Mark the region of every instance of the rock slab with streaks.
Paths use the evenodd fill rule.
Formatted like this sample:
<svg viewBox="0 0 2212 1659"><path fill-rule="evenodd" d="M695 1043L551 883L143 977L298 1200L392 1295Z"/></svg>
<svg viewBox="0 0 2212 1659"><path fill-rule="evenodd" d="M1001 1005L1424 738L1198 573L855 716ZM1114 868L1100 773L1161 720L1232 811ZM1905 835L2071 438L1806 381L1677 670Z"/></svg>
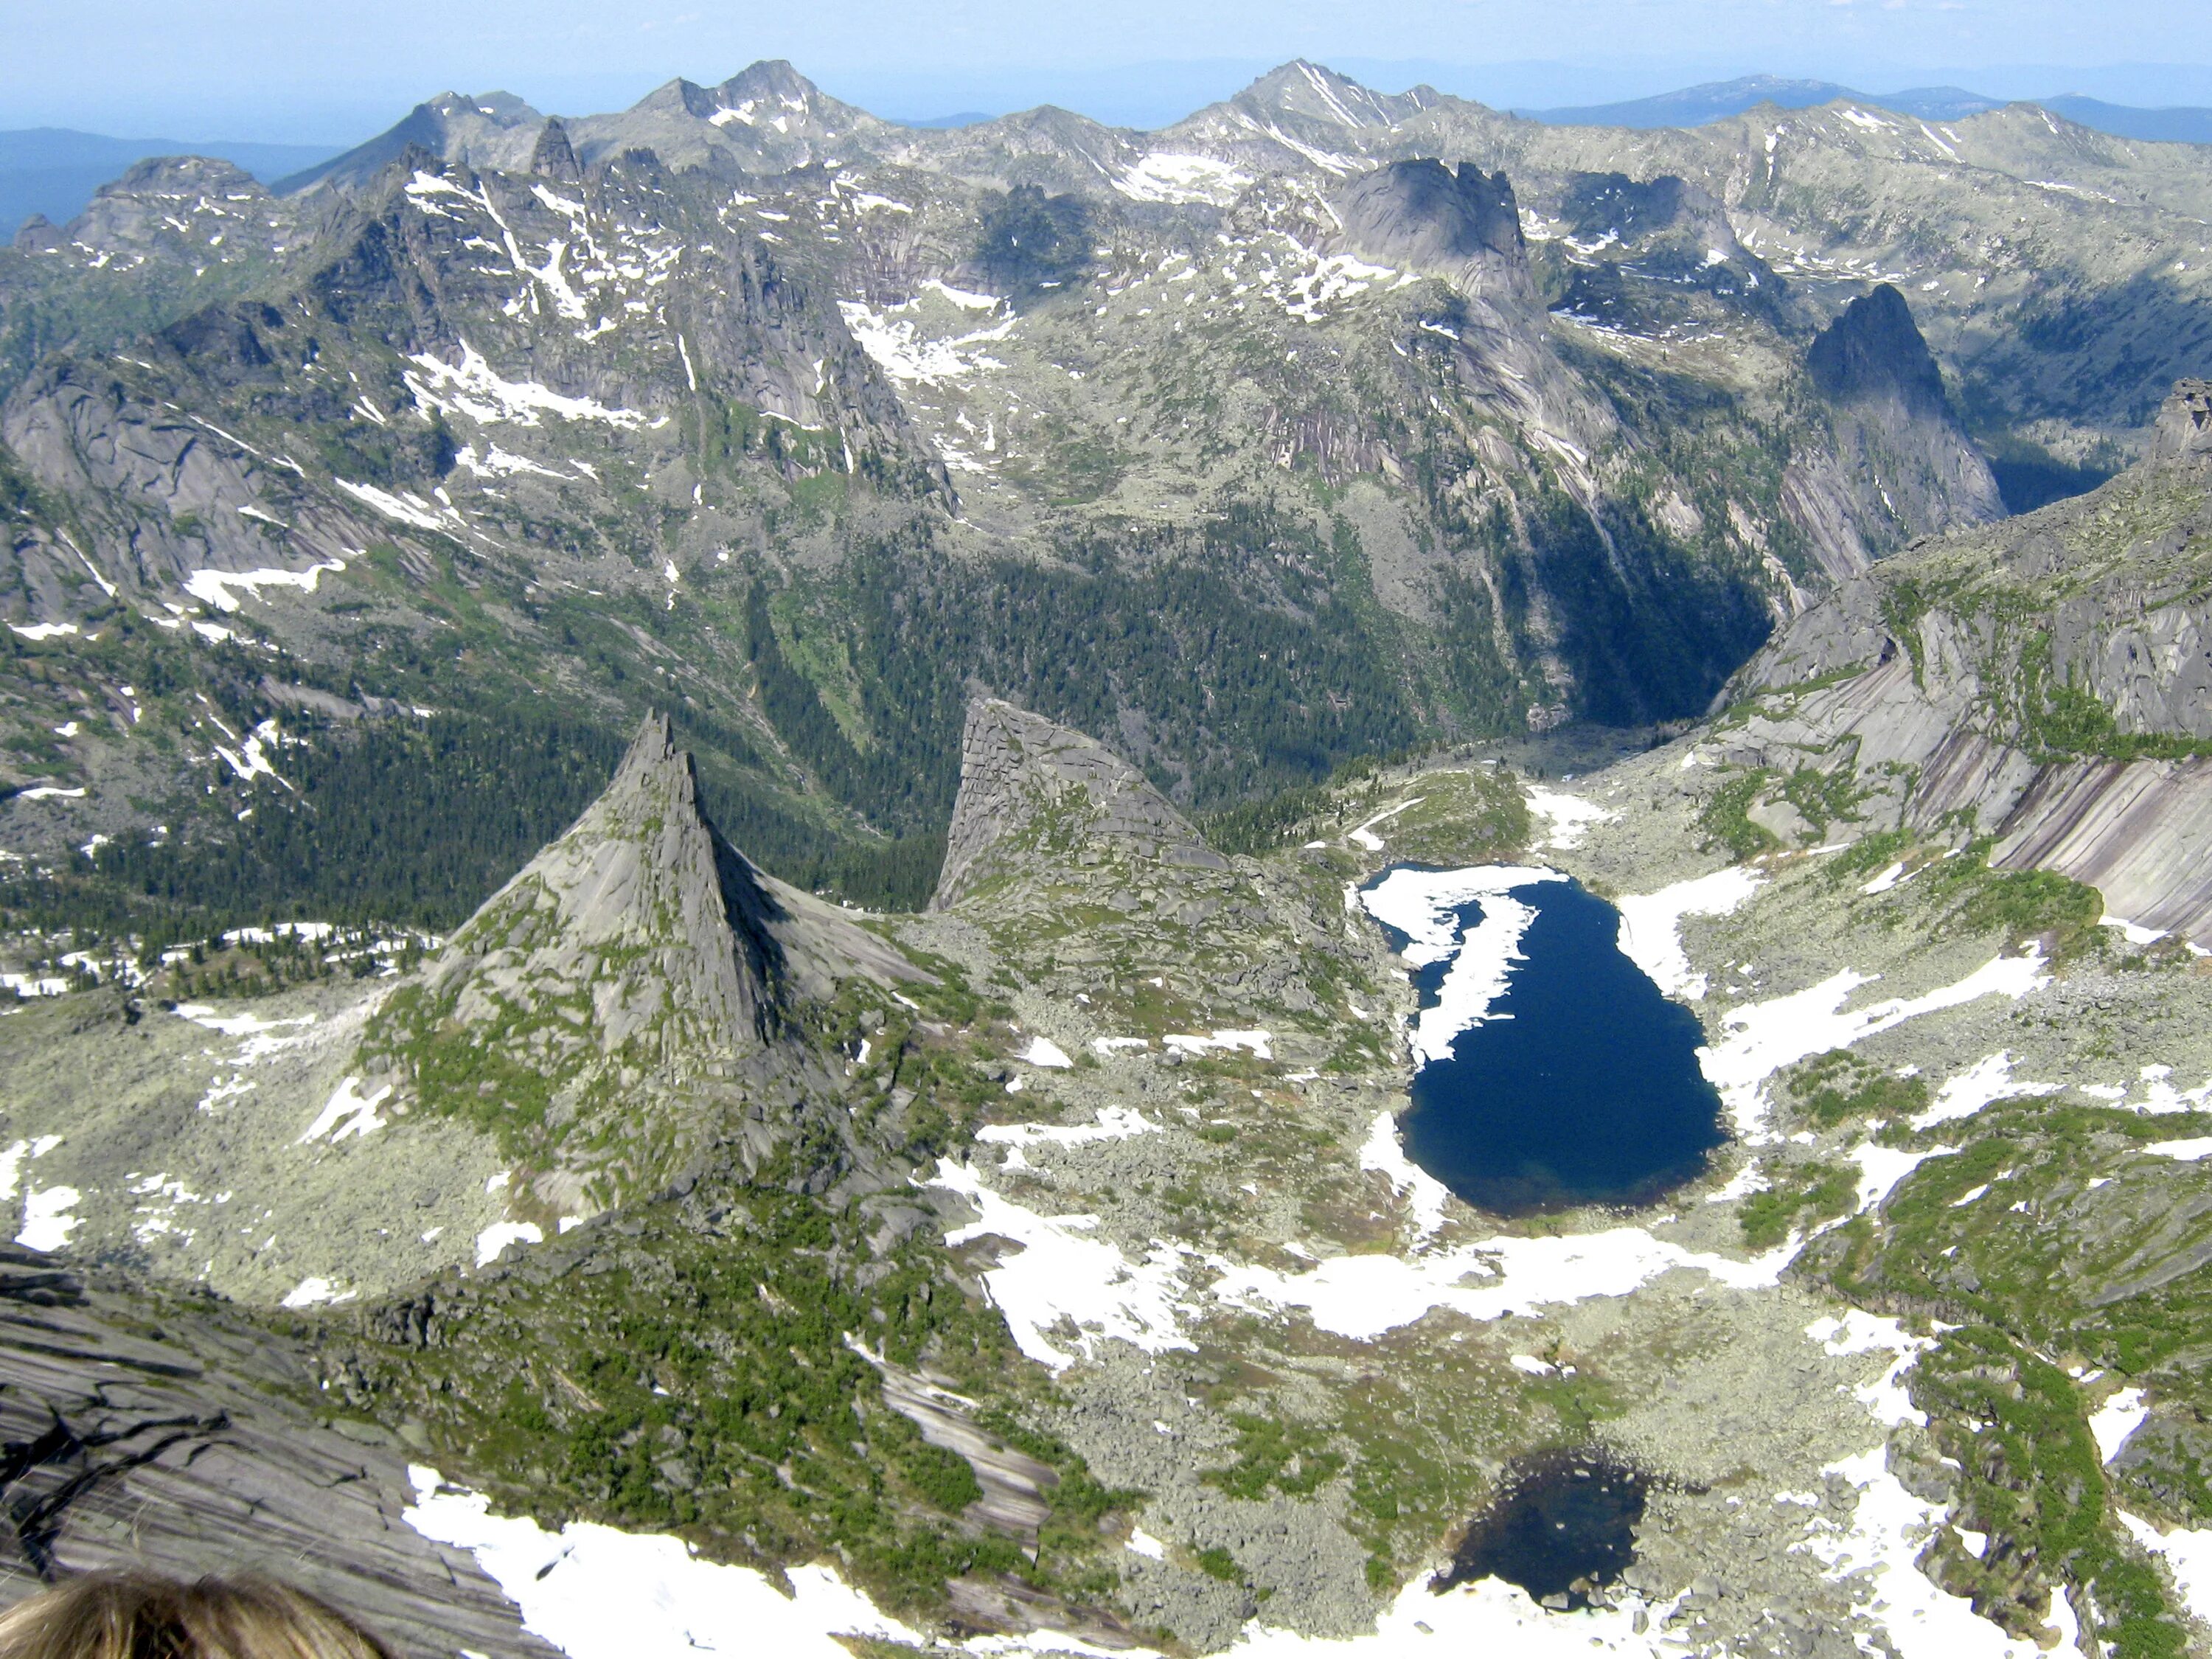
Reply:
<svg viewBox="0 0 2212 1659"><path fill-rule="evenodd" d="M0 1604L12 1604L67 1575L128 1565L179 1577L262 1571L301 1587L364 1623L406 1659L443 1659L461 1650L494 1659L553 1659L556 1650L523 1628L520 1613L466 1553L422 1536L404 1518L411 1490L404 1449L383 1429L317 1413L314 1370L304 1354L207 1301L204 1309L156 1303L125 1290L97 1288L53 1256L0 1244Z"/></svg>

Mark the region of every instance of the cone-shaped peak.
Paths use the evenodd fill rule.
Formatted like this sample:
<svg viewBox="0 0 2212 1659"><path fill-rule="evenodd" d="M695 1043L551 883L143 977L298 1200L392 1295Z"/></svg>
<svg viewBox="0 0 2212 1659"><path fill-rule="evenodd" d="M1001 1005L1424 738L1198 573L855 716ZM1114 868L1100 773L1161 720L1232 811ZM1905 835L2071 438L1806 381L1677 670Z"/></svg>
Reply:
<svg viewBox="0 0 2212 1659"><path fill-rule="evenodd" d="M532 154L530 169L535 174L569 182L581 182L582 170L571 143L565 124L557 118L549 118L541 131Z"/></svg>
<svg viewBox="0 0 2212 1659"><path fill-rule="evenodd" d="M1807 366L1816 384L1831 398L1844 402L1885 396L1896 397L1915 413L1938 413L1947 407L1941 373L1903 295L1892 284L1881 283L1852 302L1814 341L1808 351Z"/></svg>
<svg viewBox="0 0 2212 1659"><path fill-rule="evenodd" d="M1282 65L1255 80L1235 100L1316 122L1351 129L1388 126L1419 104L1408 98L1380 94L1327 67L1300 59Z"/></svg>
<svg viewBox="0 0 2212 1659"><path fill-rule="evenodd" d="M696 1104L726 1095L769 1048L778 1026L787 954L774 929L789 918L787 904L702 814L691 756L678 747L666 717L647 718L602 796L458 930L417 980L396 990L364 1041L364 1060L416 1090L426 1105L488 1121L516 1155L585 1172L604 1201L671 1170L683 1149L709 1131Z"/></svg>
<svg viewBox="0 0 2212 1659"><path fill-rule="evenodd" d="M948 836L946 856L932 907L946 908L1030 852L1051 859L1073 851L1075 842L1105 841L1144 856L1218 869L1225 862L1203 843L1194 827L1133 765L1094 739L997 698L978 697L970 702L963 731L961 783Z"/></svg>

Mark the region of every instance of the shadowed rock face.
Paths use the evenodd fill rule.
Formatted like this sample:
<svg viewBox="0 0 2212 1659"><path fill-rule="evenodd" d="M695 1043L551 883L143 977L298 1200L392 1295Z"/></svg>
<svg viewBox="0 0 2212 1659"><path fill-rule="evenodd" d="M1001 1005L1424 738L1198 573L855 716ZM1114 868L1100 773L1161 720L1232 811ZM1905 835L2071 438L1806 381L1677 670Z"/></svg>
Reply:
<svg viewBox="0 0 2212 1659"><path fill-rule="evenodd" d="M765 876L704 817L691 756L676 746L666 716L648 717L602 797L474 915L416 978L396 989L363 1039L361 1065L425 1106L486 1123L524 1165L544 1204L584 1214L635 1193L654 1190L729 1149L752 1170L834 1093L834 1085L783 1016L794 1002L832 996L838 980L858 974L887 983L919 976L902 957L836 909ZM807 1174L827 1184L847 1167L833 1159Z"/></svg>
<svg viewBox="0 0 2212 1659"><path fill-rule="evenodd" d="M1895 287L1884 283L1850 302L1808 349L1807 368L1816 385L1830 398L1844 402L1893 396L1915 415L1943 415L1947 408L1941 372L1902 295Z"/></svg>
<svg viewBox="0 0 2212 1659"><path fill-rule="evenodd" d="M1487 175L1472 163L1462 163L1455 173L1435 159L1394 162L1356 179L1344 196L1339 208L1346 240L1374 258L1421 268L1450 270L1486 258L1518 263L1525 252L1516 195L1503 170Z"/></svg>
<svg viewBox="0 0 2212 1659"><path fill-rule="evenodd" d="M1194 827L1133 766L1094 740L993 697L971 702L963 730L962 778L933 908L947 909L1030 845L1061 846L1086 839L1112 841L1146 856L1200 867L1224 868L1225 861L1205 845Z"/></svg>
<svg viewBox="0 0 2212 1659"><path fill-rule="evenodd" d="M66 1575L128 1565L179 1577L261 1571L297 1584L362 1621L406 1659L444 1659L459 1650L497 1659L555 1659L556 1650L523 1629L520 1612L466 1553L425 1539L403 1519L410 1491L405 1449L381 1431L355 1424L358 1438L322 1425L318 1374L308 1355L209 1304L204 1308L144 1305L128 1293L93 1289L52 1256L0 1244L0 1606L15 1602Z"/></svg>
<svg viewBox="0 0 2212 1659"><path fill-rule="evenodd" d="M1829 402L1838 489L1856 498L1855 523L1886 526L1892 546L1929 534L1942 534L2005 516L1994 473L1955 418L1945 392L1942 374L1900 292L1886 283L1855 301L1814 340L1805 359L1808 376ZM1839 534L1825 538L1847 556L1823 560L1833 575L1848 578L1867 562L1847 556L1849 538Z"/></svg>

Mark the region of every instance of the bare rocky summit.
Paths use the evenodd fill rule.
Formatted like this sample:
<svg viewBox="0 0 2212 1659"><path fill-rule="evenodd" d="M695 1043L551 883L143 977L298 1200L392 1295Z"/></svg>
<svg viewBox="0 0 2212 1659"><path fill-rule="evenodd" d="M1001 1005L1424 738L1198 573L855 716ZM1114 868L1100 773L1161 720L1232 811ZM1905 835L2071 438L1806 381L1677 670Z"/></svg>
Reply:
<svg viewBox="0 0 2212 1659"><path fill-rule="evenodd" d="M980 697L969 703L963 738L961 782L933 908L945 909L988 880L1008 850L1042 842L1070 844L1086 839L1110 842L1171 864L1212 869L1227 867L1182 815L1133 766L1097 741L995 698Z"/></svg>
<svg viewBox="0 0 2212 1659"><path fill-rule="evenodd" d="M675 1180L733 1136L749 1168L765 1161L826 1090L811 1049L786 1025L796 1004L831 994L838 980L858 973L890 983L917 975L902 957L833 908L763 874L702 814L692 757L676 747L666 716L648 717L603 796L475 914L413 981L395 990L362 1041L363 1069L401 1101L468 1117L491 1129L534 1170L538 1200L562 1213L591 1213L625 1194Z"/></svg>

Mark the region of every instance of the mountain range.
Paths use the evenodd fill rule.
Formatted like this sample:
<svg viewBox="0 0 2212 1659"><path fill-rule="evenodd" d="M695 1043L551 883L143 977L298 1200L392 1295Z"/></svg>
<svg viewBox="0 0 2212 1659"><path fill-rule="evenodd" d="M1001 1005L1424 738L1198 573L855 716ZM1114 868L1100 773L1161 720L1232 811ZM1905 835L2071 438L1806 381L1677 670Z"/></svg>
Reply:
<svg viewBox="0 0 2212 1659"><path fill-rule="evenodd" d="M63 223L80 214L100 186L136 162L155 157L191 154L227 161L267 183L319 162L332 152L330 147L287 143L204 142L117 138L54 127L0 131L0 228L15 228L33 215Z"/></svg>
<svg viewBox="0 0 2212 1659"><path fill-rule="evenodd" d="M1100 1652L1522 1650L2159 1656L2208 1650L2206 1298L2212 899L2204 875L2212 149L2111 137L2033 105L1916 117L1854 96L1655 130L1549 125L1297 62L1152 133L1051 109L934 129L878 119L775 62L571 120L496 94L443 97L273 187L218 159L149 159L0 255L0 1396L9 1597L131 1548L173 1571L279 1570L383 1628L403 1653L592 1654L617 1606L626 1650ZM1409 1126L1477 1041L1556 1026L1583 1060L1632 1042L1626 1001L1589 1006L1561 960L1602 963L1649 1006L1705 1133L1665 1176L1587 1196L1534 1152L1493 1190L1435 1174ZM1593 1150L1633 1148L1642 1093L1501 1065L1476 1092Z"/></svg>
<svg viewBox="0 0 2212 1659"><path fill-rule="evenodd" d="M1638 99L1607 104L1515 112L1552 125L1622 126L1639 129L1695 126L1747 112L1765 102L1783 109L1801 109L1841 102L1870 106L1933 122L1954 121L2004 107L2010 101L2030 102L2096 131L2138 140L2212 143L2212 111L2192 107L2141 108L2113 103L2076 93L2019 100L1995 99L1952 86L1912 88L1884 94L1868 94L1827 81L1749 76Z"/></svg>

